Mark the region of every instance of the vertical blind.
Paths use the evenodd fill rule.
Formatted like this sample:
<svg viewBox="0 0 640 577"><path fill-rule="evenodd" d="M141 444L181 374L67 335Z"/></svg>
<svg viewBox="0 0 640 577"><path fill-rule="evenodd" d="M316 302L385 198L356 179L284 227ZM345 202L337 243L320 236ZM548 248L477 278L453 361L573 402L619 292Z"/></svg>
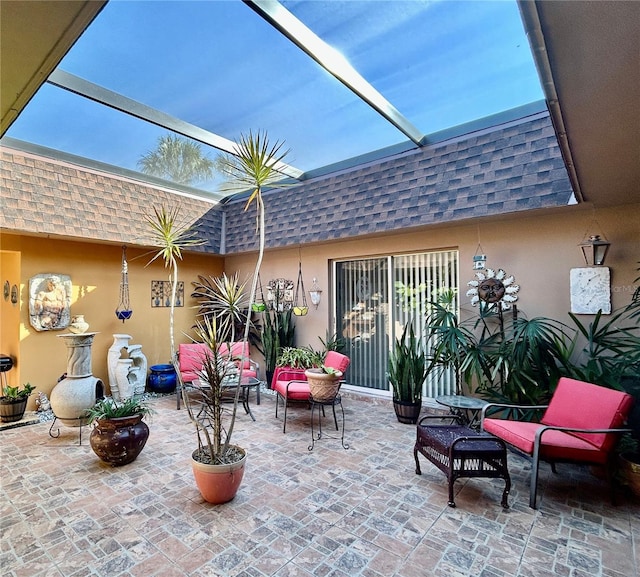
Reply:
<svg viewBox="0 0 640 577"><path fill-rule="evenodd" d="M434 252L334 262L335 301L334 305L337 335L345 340L347 354L352 360L346 379L349 384L374 389L388 391L387 364L390 349L395 338L401 336L405 324L413 320L416 333L424 339L425 319L429 309L429 302L435 300L441 289L458 289L458 251L441 251ZM452 374L433 374L426 384L424 394L429 397L455 392L455 380Z"/></svg>

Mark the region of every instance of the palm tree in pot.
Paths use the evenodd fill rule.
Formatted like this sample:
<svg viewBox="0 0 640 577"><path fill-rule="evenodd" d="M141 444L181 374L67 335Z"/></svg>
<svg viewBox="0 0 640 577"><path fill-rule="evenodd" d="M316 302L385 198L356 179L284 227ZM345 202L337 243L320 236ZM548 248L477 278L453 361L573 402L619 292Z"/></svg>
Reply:
<svg viewBox="0 0 640 577"><path fill-rule="evenodd" d="M199 441L198 449L191 454L194 474L202 472L207 481L218 477L212 469L223 467L224 475L231 486L220 490L221 494L211 492L198 482L198 486L205 500L219 504L233 499L241 481L246 460L246 450L231 444L231 440L234 429L241 386L242 373L219 352L220 339L216 316L206 316L196 324L197 337L210 349L203 359L203 379L207 384L200 393L204 411L200 416L189 408L189 414L195 426ZM263 188L275 182L281 175L278 171L287 152L281 152L282 143L270 144L266 134L260 132L256 134L241 135L236 145L235 155L222 155L218 160L219 169L228 179L225 189L230 191L251 190L245 206L245 211L255 204L256 208L256 226L259 242L258 255L251 281L248 303L255 302L260 268L263 259L265 240L265 210L262 194ZM222 393L225 388L235 392L228 425L224 428L223 421ZM248 313L243 329L243 341L248 342L251 329L250 313ZM187 389L182 387L183 401L190 408ZM246 349L243 348L243 356L240 360L240 367L246 364Z"/></svg>

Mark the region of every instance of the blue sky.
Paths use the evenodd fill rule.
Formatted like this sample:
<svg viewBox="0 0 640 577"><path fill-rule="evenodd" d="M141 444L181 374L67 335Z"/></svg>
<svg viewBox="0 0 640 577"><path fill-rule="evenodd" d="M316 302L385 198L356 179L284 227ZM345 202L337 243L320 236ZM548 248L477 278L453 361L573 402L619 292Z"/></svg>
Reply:
<svg viewBox="0 0 640 577"><path fill-rule="evenodd" d="M252 130L267 130L272 139L284 140L291 151L287 161L305 171L408 140L239 0L161 2L111 0L61 63L59 68L230 139ZM345 1L304 0L282 2L293 14L347 58L355 68L424 133L430 133L544 98L515 2L391 0ZM167 132L49 85L44 85L6 135L134 170L140 156L155 147L157 137Z"/></svg>

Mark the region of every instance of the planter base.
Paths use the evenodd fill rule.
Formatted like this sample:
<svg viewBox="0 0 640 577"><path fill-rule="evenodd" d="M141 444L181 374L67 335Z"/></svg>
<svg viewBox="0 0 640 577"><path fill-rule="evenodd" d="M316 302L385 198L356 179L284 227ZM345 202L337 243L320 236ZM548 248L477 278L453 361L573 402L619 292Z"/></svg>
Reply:
<svg viewBox="0 0 640 577"><path fill-rule="evenodd" d="M191 461L194 478L197 486L204 500L209 503L214 504L222 504L231 501L235 497L243 478L246 460L246 452L238 446L238 450L243 453L243 457L237 462L230 464L215 465L211 464L205 464L195 460L194 455L198 453L198 450L194 451Z"/></svg>
<svg viewBox="0 0 640 577"><path fill-rule="evenodd" d="M422 407L422 402L415 403L393 400L393 404L396 415L399 422L405 424L416 424L419 418Z"/></svg>

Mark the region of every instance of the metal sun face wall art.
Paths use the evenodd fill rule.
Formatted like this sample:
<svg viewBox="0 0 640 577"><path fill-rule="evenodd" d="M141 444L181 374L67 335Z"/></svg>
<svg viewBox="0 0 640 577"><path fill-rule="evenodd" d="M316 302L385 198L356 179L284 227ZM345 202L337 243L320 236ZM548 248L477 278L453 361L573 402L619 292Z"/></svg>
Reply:
<svg viewBox="0 0 640 577"><path fill-rule="evenodd" d="M471 298L471 302L472 306L476 306L481 301L486 303L493 304L499 303L502 310L508 310L518 299L519 285L513 283L516 281L513 275L507 276L506 272L502 269L494 269L489 268L475 273L476 279L468 282L467 285L472 288L467 291L466 295Z"/></svg>

